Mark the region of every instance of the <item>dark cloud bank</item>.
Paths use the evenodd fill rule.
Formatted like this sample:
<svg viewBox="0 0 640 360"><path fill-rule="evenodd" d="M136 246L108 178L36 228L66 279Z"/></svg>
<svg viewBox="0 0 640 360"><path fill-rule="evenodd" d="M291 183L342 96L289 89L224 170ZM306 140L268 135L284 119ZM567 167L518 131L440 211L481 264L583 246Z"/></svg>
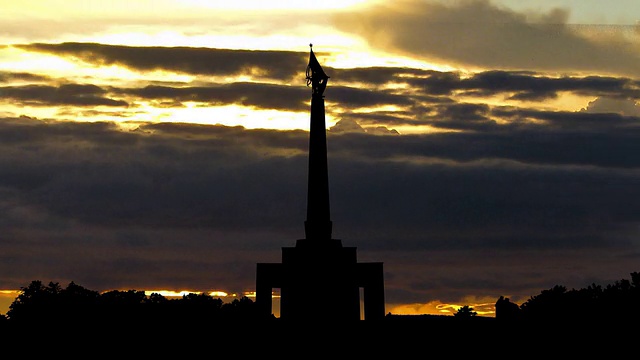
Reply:
<svg viewBox="0 0 640 360"><path fill-rule="evenodd" d="M300 52L216 49L189 47L161 47L157 46L139 47L100 44L96 43L77 43L70 42L57 44L38 43L14 46L31 51L44 52L60 56L71 57L90 63L102 65L117 65L142 71L167 70L182 73L190 73L203 75L230 76L256 72L260 75L267 78L292 78L305 69L300 70L299 64L306 61L308 54Z"/></svg>
<svg viewBox="0 0 640 360"><path fill-rule="evenodd" d="M335 235L347 246L358 246L359 261L384 261L388 303L435 300L456 301L469 293L528 297L556 284L579 287L621 279L637 269L638 226L640 222L640 147L637 119L611 116L592 122L568 117L551 122L580 121L581 127L528 127L507 131L491 128L474 132L392 136L328 132L332 217ZM110 123L84 123L45 121L25 117L0 119L0 217L2 288L18 288L35 279L73 281L93 289L150 287L253 290L256 262L279 262L281 246L293 246L302 235L306 205L307 133L303 131L248 130L238 127L175 124L140 124L135 131L125 131Z"/></svg>
<svg viewBox="0 0 640 360"><path fill-rule="evenodd" d="M308 56L306 52L260 51L175 47L134 47L84 43L14 45L24 50L50 53L63 57L75 58L96 66L116 64L140 72L160 70L203 77L210 75L223 77L252 76L255 82L214 83L203 79L188 83L141 82L138 86L125 88L87 83L76 84L63 79L48 79L38 74L0 72L0 81L8 84L0 89L0 98L27 105L48 106L54 105L129 107L136 108L136 101L149 100L162 102L163 106L182 107L186 101L201 103L208 106L234 104L263 109L306 111L309 91L304 85L304 65ZM640 100L640 83L632 77L620 76L586 75L575 72L567 72L560 76L522 69L540 69L527 63L519 66L508 66L509 70L491 70L468 74L398 67L378 67L347 69L324 68L332 77L330 101L337 106L328 108L328 112L346 109L344 117L359 109L391 105L413 112L413 117L401 116L389 117L369 112L357 120L373 125L385 125L389 123L416 125L424 124L424 114L434 110L443 110L442 106L454 102L453 97L469 99L481 99L488 96L500 96L509 101L542 101L558 98L562 93L623 100ZM27 80L33 83L16 85L10 82L16 79ZM391 84L404 85L404 88L389 88ZM382 116L376 123L375 116Z"/></svg>
<svg viewBox="0 0 640 360"><path fill-rule="evenodd" d="M471 0L444 2L435 2L416 0L402 0L385 3L355 13L345 12L334 15L333 20L336 27L346 32L357 34L365 39L373 46L449 64L483 68L513 70L530 69L569 72L581 71L636 76L640 75L640 55L637 51L637 45L622 36L611 36L612 27L605 28L606 40L589 38L584 32L597 33L597 29L573 26L567 23L569 9L557 8L544 13L519 13L492 3L488 0Z"/></svg>

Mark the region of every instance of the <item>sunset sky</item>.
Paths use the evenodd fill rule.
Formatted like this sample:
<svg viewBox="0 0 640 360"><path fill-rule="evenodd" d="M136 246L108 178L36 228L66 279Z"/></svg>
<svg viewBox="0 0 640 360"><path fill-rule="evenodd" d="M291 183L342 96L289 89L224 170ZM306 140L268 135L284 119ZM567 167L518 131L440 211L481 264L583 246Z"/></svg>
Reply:
<svg viewBox="0 0 640 360"><path fill-rule="evenodd" d="M329 172L333 236L358 249L358 261L384 262L386 312L401 314L451 314L465 304L490 317L500 295L519 304L556 284L572 288L610 284L640 270L640 53L640 2L636 0L463 0L341 1L69 0L0 1L0 314L5 313L17 290L35 280L59 282L64 288L71 281L92 290L218 291L241 296L255 291L256 263L281 262L281 249L304 237L310 92L305 80L310 44L330 79L325 92Z"/></svg>

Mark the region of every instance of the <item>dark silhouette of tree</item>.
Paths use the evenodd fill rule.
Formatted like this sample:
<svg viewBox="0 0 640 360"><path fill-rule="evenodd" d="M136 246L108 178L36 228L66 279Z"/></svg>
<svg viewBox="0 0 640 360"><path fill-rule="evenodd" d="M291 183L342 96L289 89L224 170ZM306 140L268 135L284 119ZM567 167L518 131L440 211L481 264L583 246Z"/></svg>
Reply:
<svg viewBox="0 0 640 360"><path fill-rule="evenodd" d="M252 300L245 296L244 296L239 299L234 299L232 302L223 304L222 309L222 315L224 319L231 320L229 319L245 320L258 319L259 314L255 304Z"/></svg>
<svg viewBox="0 0 640 360"><path fill-rule="evenodd" d="M172 303L171 320L180 321L188 321L192 322L201 321L214 321L220 318L220 314L223 302L220 298L215 298L205 293L188 293L190 294L183 295L181 299L170 300Z"/></svg>
<svg viewBox="0 0 640 360"><path fill-rule="evenodd" d="M59 312L58 316L68 322L72 322L77 323L82 322L84 323L94 321L96 316L96 305L100 298L99 292L87 289L72 282L64 289L60 290L57 296L58 298L57 302L59 307L57 311Z"/></svg>
<svg viewBox="0 0 640 360"><path fill-rule="evenodd" d="M631 281L626 279L619 280L604 287L596 284L591 284L585 288L567 290L566 286L556 285L550 289L541 291L539 295L533 296L519 306L518 316L525 321L546 322L570 324L592 322L628 322L640 320L640 309L637 305L640 301L640 273L634 271L631 275ZM496 305L496 317L500 318L498 307L499 299Z"/></svg>
<svg viewBox="0 0 640 360"><path fill-rule="evenodd" d="M546 320L564 316L568 313L567 310L571 305L568 301L569 299L566 295L567 290L565 286L556 285L552 288L547 290L543 290L540 294L532 297L520 306L522 312L525 317L533 318L534 316L539 319L543 318Z"/></svg>
<svg viewBox="0 0 640 360"><path fill-rule="evenodd" d="M146 295L144 291L132 290L123 291L115 290L100 293L70 282L66 288L62 288L59 283L51 282L46 286L37 280L20 289L20 293L10 306L6 315L0 317L0 327L5 329L14 325L25 326L30 329L53 329L63 324L67 327L79 329L95 329L109 326L120 331L131 328L132 324L150 326L154 329L159 329L163 326L178 325L182 327L205 323L226 325L256 323L264 323L265 318L259 316L255 303L249 297L242 297L227 303L206 293L190 293L176 299L169 299L157 293ZM513 320L508 324L519 324L530 325L531 321L547 326L598 323L608 322L612 325L624 322L636 323L640 318L640 273L633 272L630 280L623 279L605 286L593 284L581 289L568 290L565 286L557 285L530 298L519 306L501 295L496 304L496 323L505 324L501 320ZM464 319L484 319L481 324L489 324L486 317L478 316L472 307L466 305L459 308L453 318ZM421 316L395 316L389 313L385 318L394 323L415 319L428 319L441 322L450 316L429 317ZM464 321L465 325L479 322L475 321ZM273 325L280 322L265 322ZM269 320L277 319L272 315Z"/></svg>
<svg viewBox="0 0 640 360"><path fill-rule="evenodd" d="M77 327L137 324L158 325L175 325L196 324L204 322L214 323L219 322L253 321L258 319L255 303L246 296L228 303L205 293L189 293L177 299L168 299L156 292L147 296L144 291L132 290L114 290L101 293L87 289L72 282L64 289L58 283L50 282L47 287L40 281L33 281L28 286L20 288L21 292L10 306L6 316L2 316L0 325L19 324L33 327L52 326L61 324L72 325Z"/></svg>
<svg viewBox="0 0 640 360"><path fill-rule="evenodd" d="M98 312L97 316L101 322L110 323L120 323L126 321L133 321L138 322L152 319L151 315L149 312L150 307L146 307L146 296L144 291L132 290L123 291L117 290L113 290L101 294L97 308Z"/></svg>
<svg viewBox="0 0 640 360"><path fill-rule="evenodd" d="M41 281L36 280L31 282L29 285L20 289L21 292L10 306L6 315L13 321L25 323L38 322L42 323L47 322L56 321L56 316L59 315L60 307L60 300L59 295L62 289L58 283L50 282L48 286L44 286Z"/></svg>
<svg viewBox="0 0 640 360"><path fill-rule="evenodd" d="M504 296L500 296L495 305L495 315L496 319L503 321L516 321L520 316L520 307L516 304L511 302L509 298L505 298Z"/></svg>
<svg viewBox="0 0 640 360"><path fill-rule="evenodd" d="M164 305L167 303L168 299L166 299L163 295L154 292L149 295L146 299L146 303L151 304Z"/></svg>
<svg viewBox="0 0 640 360"><path fill-rule="evenodd" d="M455 317L460 318L466 318L475 317L477 314L477 312L473 311L474 309L468 305L464 305L463 307L458 308L457 313L454 314Z"/></svg>

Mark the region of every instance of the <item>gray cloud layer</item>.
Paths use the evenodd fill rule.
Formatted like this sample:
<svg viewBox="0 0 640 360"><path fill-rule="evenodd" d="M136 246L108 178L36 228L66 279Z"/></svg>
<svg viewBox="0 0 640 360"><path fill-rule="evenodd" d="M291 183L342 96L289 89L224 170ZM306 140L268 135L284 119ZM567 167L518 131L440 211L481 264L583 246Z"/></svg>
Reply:
<svg viewBox="0 0 640 360"><path fill-rule="evenodd" d="M515 71L493 70L476 73L469 76L456 72L442 72L398 67L394 68L372 67L349 69L326 69L334 79L328 100L332 105L326 110L338 118L356 122L371 128L414 125L427 125L453 130L491 128L508 130L514 127L529 126L532 120L541 120L556 126L598 120L592 115L563 112L555 113L516 107L520 101L543 101L556 98L565 93L601 99L598 107L590 107L590 113L604 113L603 101L627 102L625 112L608 109L611 119L622 124L627 120L614 120L615 112L625 115L636 115L634 101L640 100L640 84L634 78L603 76L569 76L555 77L532 71ZM0 99L10 103L37 106L73 105L86 107L100 105L114 108L113 115L127 116L128 113L138 111L138 101L152 101L162 107L182 107L187 101L209 106L235 104L257 108L304 112L308 110L308 89L301 80L299 86L264 82L213 83L204 81L190 83L142 83L137 87L123 87L63 82L33 74L4 72L0 79L10 85L0 87ZM63 56L80 56L84 51L92 56L82 54L96 65L104 63L107 49L109 62L128 63L129 54L119 58L116 54L139 53L139 48L114 47L92 44L39 44L23 48L39 51L43 49ZM284 77L275 80L286 83L292 74L273 70L269 59L286 54L264 51L259 53L247 52L234 53L239 63L245 64L259 73L279 74ZM154 48L153 54L160 59L155 65L135 68L140 71L151 68L171 71L176 69L168 59L180 57L178 50L189 53L194 49ZM478 103L485 96L499 96L513 104L512 108L493 107ZM181 69L197 69L200 60L187 56L181 59ZM217 49L195 49L204 58L219 59L218 53L228 53ZM395 105L397 110L370 110L377 106ZM27 85L11 85L15 79L32 82ZM303 54L285 53L292 59L300 59ZM404 84L406 88L386 87L391 84ZM235 67L224 74L229 75L241 68ZM509 120L499 126L495 119ZM208 65L217 69L216 62ZM354 83L366 85L355 87Z"/></svg>
<svg viewBox="0 0 640 360"><path fill-rule="evenodd" d="M237 127L178 124L141 124L136 131L124 131L110 123L45 122L23 117L0 120L1 212L0 270L5 276L0 287L16 288L36 278L72 280L94 289L139 286L253 289L256 262L279 261L280 246L291 246L304 232L307 133L300 131L247 130ZM333 232L346 245L358 247L360 260L384 261L388 302L461 299L471 287L481 293L498 296L507 293L525 298L557 283L579 287L595 281L617 280L636 270L637 225L640 221L637 125L619 132L617 119L602 119L610 125L588 122L572 130L540 127L503 132L489 128L485 131L407 136L378 136L359 133L328 134ZM600 254L596 264L584 254Z"/></svg>
<svg viewBox="0 0 640 360"><path fill-rule="evenodd" d="M262 71L261 75L266 78L290 78L300 73L298 64L306 62L308 54L284 51L263 51L218 49L187 47L136 47L98 44L94 43L70 43L54 44L38 43L40 44L18 45L14 46L24 49L49 53L64 56L71 56L87 62L103 65L117 65L138 70L149 71L162 69L183 73L188 73L206 75L229 76L250 74L257 69Z"/></svg>
<svg viewBox="0 0 640 360"><path fill-rule="evenodd" d="M513 70L530 69L564 72L584 71L639 76L640 72L640 55L633 44L623 37L605 43L582 36L570 24L566 24L567 10L556 9L547 13L535 14L536 22L528 21L531 17L493 4L488 0L473 0L441 3L415 0L403 0L362 10L357 13L339 13L334 16L334 24L341 30L359 35L369 42L372 47L414 55L452 65L459 65L495 69Z"/></svg>

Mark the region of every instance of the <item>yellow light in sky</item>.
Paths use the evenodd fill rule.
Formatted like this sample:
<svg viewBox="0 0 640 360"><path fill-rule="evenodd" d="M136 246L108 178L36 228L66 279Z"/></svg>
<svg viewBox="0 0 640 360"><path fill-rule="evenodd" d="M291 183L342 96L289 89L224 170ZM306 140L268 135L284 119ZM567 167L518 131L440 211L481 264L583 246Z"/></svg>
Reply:
<svg viewBox="0 0 640 360"><path fill-rule="evenodd" d="M267 1L261 0L245 0L239 1L217 0L183 0L182 3L189 6L197 6L205 8L211 8L229 10L311 10L334 9L342 9L365 3L367 0L334 0L312 1L290 0Z"/></svg>
<svg viewBox="0 0 640 360"><path fill-rule="evenodd" d="M254 291L248 291L243 294L243 296L250 298L255 298L256 296L256 292ZM278 293L274 292L273 291L271 295L272 299L278 299L282 296Z"/></svg>
<svg viewBox="0 0 640 360"><path fill-rule="evenodd" d="M238 0L234 1L222 0L122 0L99 1L85 0L44 0L32 1L27 5L23 2L16 1L0 0L0 6L5 16L27 15L33 18L60 18L72 16L99 17L128 16L134 14L142 17L163 15L168 13L181 14L192 12L197 15L198 11L211 10L247 11L320 10L338 10L377 2L380 0L325 0L321 1L289 0L268 1L260 0Z"/></svg>
<svg viewBox="0 0 640 360"><path fill-rule="evenodd" d="M330 67L343 68L368 67L378 66L385 67L404 67L433 70L446 72L447 71L453 71L456 69L448 65L433 63L396 54L385 53L368 48L367 44L361 40L357 42L354 38L353 43L354 46L348 49L350 51L342 51L322 59L322 63Z"/></svg>
<svg viewBox="0 0 640 360"><path fill-rule="evenodd" d="M182 29L169 30L165 29L159 30L153 27L141 28L131 28L123 27L110 29L108 32L88 34L84 36L76 36L65 41L94 42L114 45L137 46L182 46L212 48L233 49L308 51L308 43L322 44L321 52L360 51L359 57L363 56L367 47L366 42L362 39L350 34L344 34L332 29L322 28L312 25L303 25L296 28L296 32L286 31L276 31L262 34L246 33L240 32L233 27L228 30L186 32Z"/></svg>
<svg viewBox="0 0 640 360"><path fill-rule="evenodd" d="M249 129L265 128L282 130L287 129L299 129L308 130L309 126L308 116L308 112L295 112L279 110L260 110L249 107L238 105L214 106L199 106L195 103L185 103L186 108L174 108L168 109L156 108L152 106L145 107L146 114L140 114L136 120L139 121L162 122L180 122L204 124L217 124L229 126L235 126L239 125Z"/></svg>
<svg viewBox="0 0 640 360"><path fill-rule="evenodd" d="M4 103L0 100L0 107L1 111L9 116L22 116L22 115L36 118L41 119L50 119L59 118L60 109L56 107L45 107L25 105L20 104ZM75 118L72 120L84 120Z"/></svg>
<svg viewBox="0 0 640 360"><path fill-rule="evenodd" d="M45 72L51 76L61 76L67 74L73 70L77 69L77 65L72 62L56 56L37 53L30 53L12 47L8 47L1 50L0 65L0 69L19 72L30 72L34 73L41 72Z"/></svg>

